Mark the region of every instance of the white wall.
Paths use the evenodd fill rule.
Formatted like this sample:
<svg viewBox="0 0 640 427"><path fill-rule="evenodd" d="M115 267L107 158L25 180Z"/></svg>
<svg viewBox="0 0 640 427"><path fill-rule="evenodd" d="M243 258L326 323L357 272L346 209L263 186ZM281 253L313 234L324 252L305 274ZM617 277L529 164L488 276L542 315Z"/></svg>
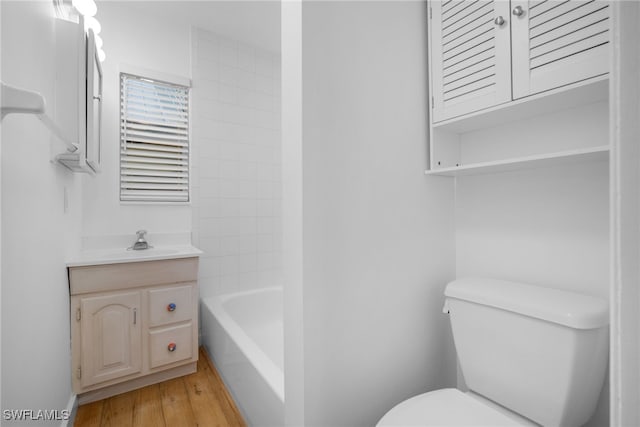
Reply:
<svg viewBox="0 0 640 427"><path fill-rule="evenodd" d="M608 232L608 162L588 163L493 174L458 177L456 187L456 264L458 277L475 276L492 277L575 291L608 299Z"/></svg>
<svg viewBox="0 0 640 427"><path fill-rule="evenodd" d="M282 284L281 249L282 242L281 217L280 58L277 54L200 29L194 29L192 39L193 43L192 136L194 160L193 186L194 190L194 243L206 253L201 258L199 282L201 296L208 296Z"/></svg>
<svg viewBox="0 0 640 427"><path fill-rule="evenodd" d="M35 116L12 114L2 121L2 399L2 409L66 409L71 395L69 329L69 295L65 261L67 255L79 246L81 221L81 177L49 162L51 134ZM55 45L53 4L49 1L19 2L1 2L2 11L2 80L6 83L40 92L46 99L49 113L55 117L55 55L61 47ZM60 425L60 420L50 423L38 422L43 425ZM66 190L68 206L64 204Z"/></svg>
<svg viewBox="0 0 640 427"><path fill-rule="evenodd" d="M153 17L153 7L143 8L131 7L131 2L109 1L99 3L98 17L102 25L102 36L107 57L103 67L102 154L101 173L86 181L83 194L84 225L83 236L129 235L134 239L136 230L145 229L149 231L149 242L153 244L153 233L178 233L191 231L192 214L190 205L124 204L119 202L119 155L120 145L119 128L119 75L122 64L152 71L189 78L191 74L190 41L190 28L187 23L175 24L165 18Z"/></svg>
<svg viewBox="0 0 640 427"><path fill-rule="evenodd" d="M302 4L301 32L302 42L302 217L296 217L296 201L285 200L287 224L287 251L295 250L297 236L303 236L302 283L292 282L299 265L286 265L285 305L303 296L302 314L290 309L287 322L303 322L304 338L290 328L285 335L298 341L287 343L285 359L295 358L286 368L301 361L296 346L304 345L302 380L287 380L287 387L304 387L304 396L288 402L305 408L286 408L289 425L302 415L307 426L371 426L395 404L412 395L455 383L454 358L451 351L447 317L441 313L444 286L454 275L453 180L425 177L427 121L426 88L426 33L425 4L418 2L383 2L306 2ZM284 105L286 179L296 178L296 166L290 163L300 152L300 140L296 145L297 113ZM295 58L299 53L295 43L286 43L285 75L293 79L299 75ZM283 35L295 36L300 23L294 10L284 9ZM298 197L296 183L285 182L287 196ZM286 101L296 103L295 89L287 85ZM287 253L286 260L300 260L300 254Z"/></svg>

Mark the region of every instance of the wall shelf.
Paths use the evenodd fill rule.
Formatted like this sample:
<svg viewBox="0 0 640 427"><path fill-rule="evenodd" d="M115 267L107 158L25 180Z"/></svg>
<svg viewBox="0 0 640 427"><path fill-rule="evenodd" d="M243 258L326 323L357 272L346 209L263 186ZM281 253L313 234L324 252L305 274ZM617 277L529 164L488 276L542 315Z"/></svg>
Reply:
<svg viewBox="0 0 640 427"><path fill-rule="evenodd" d="M609 82L608 75L603 75L577 83L505 103L489 108L432 124L434 129L455 133L465 133L480 129L492 127L532 117L541 114L547 114L588 104L608 100L608 90Z"/></svg>
<svg viewBox="0 0 640 427"><path fill-rule="evenodd" d="M15 113L32 114L40 115L45 113L45 101L41 94L19 88L0 82L2 103L0 110L2 119L9 114Z"/></svg>
<svg viewBox="0 0 640 427"><path fill-rule="evenodd" d="M454 176L462 176L504 172L566 164L589 161L607 161L609 157L609 145L570 150L553 153L547 153L540 155L525 156L523 157L464 165L456 167L450 167L424 171L428 175Z"/></svg>
<svg viewBox="0 0 640 427"><path fill-rule="evenodd" d="M432 124L430 130L430 167L427 174L455 176L466 174L484 173L530 167L545 163L587 160L593 156L601 155L609 149L605 146L609 136L603 129L607 128L609 80L607 76L599 76L545 92Z"/></svg>
<svg viewBox="0 0 640 427"><path fill-rule="evenodd" d="M67 152L72 153L76 151L78 147L64 135L64 132L60 128L46 113L46 106L45 99L40 93L16 87L0 82L1 95L2 103L0 109L0 120L9 114L29 114L36 115L39 120L65 145Z"/></svg>

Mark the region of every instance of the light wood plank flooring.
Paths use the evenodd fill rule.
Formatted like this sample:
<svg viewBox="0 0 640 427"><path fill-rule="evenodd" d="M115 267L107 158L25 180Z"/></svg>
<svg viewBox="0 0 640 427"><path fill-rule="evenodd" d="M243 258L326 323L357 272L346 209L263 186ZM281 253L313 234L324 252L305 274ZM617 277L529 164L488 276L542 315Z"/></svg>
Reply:
<svg viewBox="0 0 640 427"><path fill-rule="evenodd" d="M196 373L160 383L91 403L79 406L74 425L76 427L160 427L164 426L179 427L247 427L205 350L201 346Z"/></svg>

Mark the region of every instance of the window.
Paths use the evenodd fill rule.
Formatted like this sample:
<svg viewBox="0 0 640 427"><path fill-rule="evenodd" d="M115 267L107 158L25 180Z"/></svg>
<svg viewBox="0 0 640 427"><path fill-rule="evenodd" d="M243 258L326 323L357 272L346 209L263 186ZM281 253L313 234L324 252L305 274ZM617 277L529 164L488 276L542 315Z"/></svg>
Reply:
<svg viewBox="0 0 640 427"><path fill-rule="evenodd" d="M189 87L182 86L121 73L120 77L121 103L121 110L120 184L120 200L140 202L189 202Z"/></svg>

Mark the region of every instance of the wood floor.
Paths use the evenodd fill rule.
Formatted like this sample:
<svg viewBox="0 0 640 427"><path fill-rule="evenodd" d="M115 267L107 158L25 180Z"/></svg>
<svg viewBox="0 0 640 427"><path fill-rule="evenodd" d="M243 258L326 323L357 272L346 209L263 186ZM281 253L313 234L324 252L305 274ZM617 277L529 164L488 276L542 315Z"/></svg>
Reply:
<svg viewBox="0 0 640 427"><path fill-rule="evenodd" d="M196 373L139 389L109 398L79 406L74 425L76 427L160 427L164 426L171 427L246 427L245 423L204 349L200 347L200 354Z"/></svg>

